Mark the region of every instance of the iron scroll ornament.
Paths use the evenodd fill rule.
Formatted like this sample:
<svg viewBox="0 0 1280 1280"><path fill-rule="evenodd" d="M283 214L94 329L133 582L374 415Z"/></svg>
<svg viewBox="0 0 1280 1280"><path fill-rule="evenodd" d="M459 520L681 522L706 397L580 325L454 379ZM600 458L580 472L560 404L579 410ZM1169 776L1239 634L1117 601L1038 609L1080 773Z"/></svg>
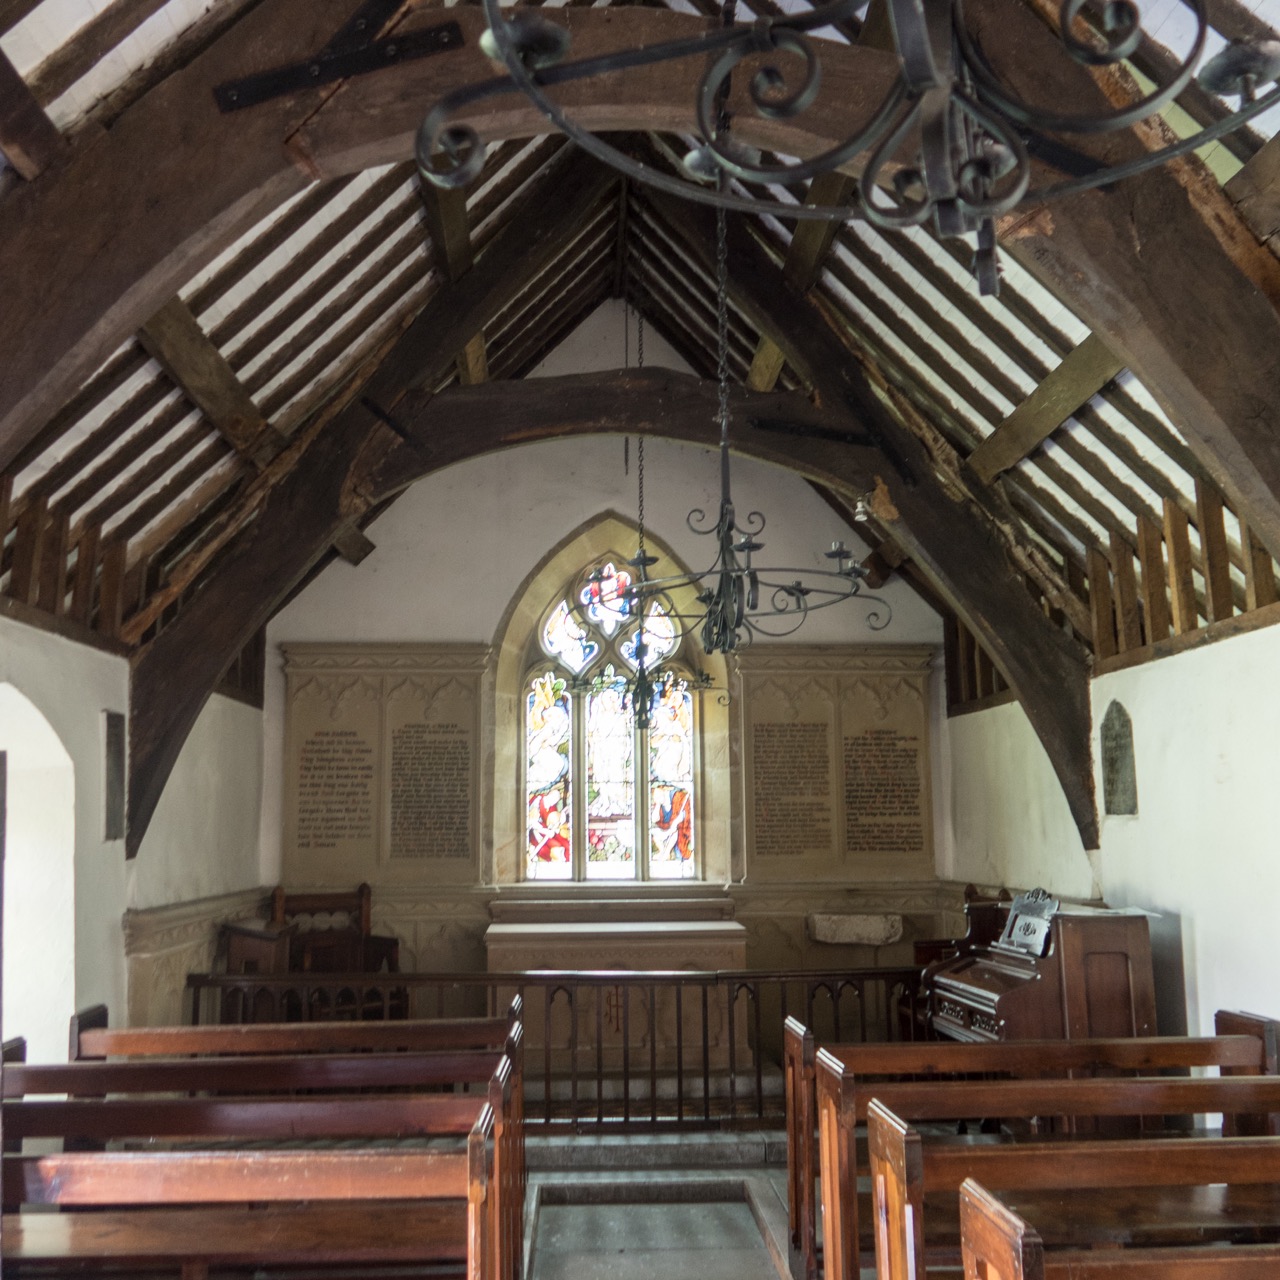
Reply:
<svg viewBox="0 0 1280 1280"><path fill-rule="evenodd" d="M1017 206L1107 185L1161 165L1236 130L1280 101L1280 87L1255 98L1256 88L1280 77L1280 40L1230 44L1204 66L1199 81L1212 92L1241 97L1241 109L1194 136L1110 168L1055 143L1056 155L1073 155L1075 170L1055 185L1031 191L1031 150L1044 134L1092 135L1122 131L1162 110L1190 84L1203 56L1209 27L1205 0L1181 0L1197 23L1191 47L1168 80L1138 101L1091 115L1069 114L1025 102L993 72L965 24L964 0L886 0L899 72L869 121L855 134L815 157L766 161L731 134L717 112L730 78L746 59L765 59L747 81L752 108L763 118L796 119L814 106L822 79L816 32L854 19L867 0L831 0L806 12L716 28L694 37L567 62L571 35L539 10L516 9L505 17L499 0L481 0L488 25L480 47L508 72L447 94L429 111L417 134L416 158L424 177L443 187L465 187L480 174L486 149L474 127L454 118L476 103L499 94L522 91L557 128L591 155L637 181L681 197L742 212L789 219L866 220L885 228L932 223L942 237L977 233L976 271L981 293L998 291L994 220ZM685 161L686 179L638 161L574 122L546 91L561 84L687 57L711 62L699 80L693 104L700 138ZM1118 66L1137 49L1143 34L1135 0L1060 0L1058 25L1065 56L1084 66ZM848 205L814 205L754 196L745 188L801 183L848 165L863 156L862 177ZM1086 38L1076 31L1091 2L1096 34Z"/></svg>

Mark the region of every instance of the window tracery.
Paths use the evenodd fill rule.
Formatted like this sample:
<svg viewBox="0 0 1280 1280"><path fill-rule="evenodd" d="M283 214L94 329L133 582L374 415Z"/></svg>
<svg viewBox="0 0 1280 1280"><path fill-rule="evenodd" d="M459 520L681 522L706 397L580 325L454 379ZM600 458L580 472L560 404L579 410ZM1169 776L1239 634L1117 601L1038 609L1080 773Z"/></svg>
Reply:
<svg viewBox="0 0 1280 1280"><path fill-rule="evenodd" d="M642 623L646 667L656 675L648 727L635 725L631 678L638 669L641 620L628 593L632 574L611 558L588 565L547 611L531 647L524 694L525 799L527 811L526 878L540 880L649 880L693 878L698 876L696 802L697 709L692 674L680 661L682 637L670 601L650 601Z"/></svg>

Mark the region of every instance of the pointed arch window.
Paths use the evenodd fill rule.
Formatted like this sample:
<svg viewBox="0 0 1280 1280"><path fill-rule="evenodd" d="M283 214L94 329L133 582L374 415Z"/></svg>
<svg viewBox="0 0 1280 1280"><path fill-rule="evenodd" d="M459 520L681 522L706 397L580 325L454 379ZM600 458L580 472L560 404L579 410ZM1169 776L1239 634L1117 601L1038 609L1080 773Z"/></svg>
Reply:
<svg viewBox="0 0 1280 1280"><path fill-rule="evenodd" d="M695 674L681 661L682 635L669 600L650 600L643 620L647 668L658 675L647 727L636 727L629 682L637 670L640 620L628 595L631 572L612 557L587 566L547 610L531 644L524 690L524 790L527 813L526 878L538 880L663 880L698 877L696 802L697 706Z"/></svg>

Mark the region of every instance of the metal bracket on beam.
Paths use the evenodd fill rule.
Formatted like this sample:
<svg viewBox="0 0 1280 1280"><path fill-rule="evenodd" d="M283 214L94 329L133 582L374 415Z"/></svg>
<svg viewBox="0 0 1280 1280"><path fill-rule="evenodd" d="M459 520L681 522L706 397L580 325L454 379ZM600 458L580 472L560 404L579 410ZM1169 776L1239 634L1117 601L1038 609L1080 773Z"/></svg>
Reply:
<svg viewBox="0 0 1280 1280"><path fill-rule="evenodd" d="M461 48L465 43L460 24L450 20L427 29L389 36L352 48L327 49L302 62L269 70L216 86L213 91L218 108L224 113L248 108L287 94L365 74L390 66Z"/></svg>

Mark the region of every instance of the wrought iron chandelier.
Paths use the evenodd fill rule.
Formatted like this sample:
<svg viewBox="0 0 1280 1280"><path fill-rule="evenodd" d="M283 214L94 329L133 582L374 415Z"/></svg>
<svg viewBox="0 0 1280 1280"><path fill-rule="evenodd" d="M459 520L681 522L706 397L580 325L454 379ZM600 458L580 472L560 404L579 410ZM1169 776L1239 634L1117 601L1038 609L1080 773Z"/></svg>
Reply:
<svg viewBox="0 0 1280 1280"><path fill-rule="evenodd" d="M1209 28L1205 0L1180 0L1198 24L1192 46L1169 80L1135 102L1099 114L1077 115L1026 102L1001 82L968 32L963 0L886 0L899 71L884 100L860 131L816 157L767 161L729 135L721 106L730 76L745 59L767 59L750 77L750 101L761 117L797 118L814 105L821 80L820 45L811 34L854 18L869 0L832 0L807 12L735 24L728 9L724 27L693 38L567 62L571 36L540 9L501 10L500 0L482 0L488 26L481 48L508 72L442 97L424 120L417 139L417 159L424 176L443 187L467 186L481 171L486 151L474 128L450 118L494 94L523 91L554 125L592 155L638 181L703 203L780 218L835 220L861 219L892 229L931 222L941 236L978 235L975 268L981 293L998 291L994 219L1022 203L1035 203L1108 185L1158 166L1225 136L1280 101L1280 87L1257 93L1280 76L1280 40L1233 42L1205 63L1197 79L1209 93L1240 98L1240 109L1193 136L1121 164L1103 167L1044 135L1090 135L1126 130L1160 112L1197 78ZM686 178L645 165L575 123L546 92L558 85L649 64L687 58L712 59L697 85L695 101L699 138L685 161ZM1059 0L1058 25L1065 56L1086 67L1119 66L1135 53L1144 36L1136 0ZM813 205L752 197L748 185L801 183L847 165L862 176L849 205ZM1056 159L1079 171L1047 187L1031 189L1031 153L1047 144Z"/></svg>
<svg viewBox="0 0 1280 1280"><path fill-rule="evenodd" d="M663 613L685 628L697 631L705 653L730 653L751 643L755 637L782 638L795 632L813 611L856 598L873 606L865 619L870 630L882 630L891 621L891 608L884 599L861 591L867 573L842 540L822 554L835 565L832 569L762 568L754 562L766 521L763 514L754 510L740 523L732 497L729 440L729 375L726 226L724 208L717 209L716 299L720 501L714 520L703 508L693 508L685 519L692 533L714 538L715 554L710 566L702 571L651 578L648 571L658 562L645 545L644 437L638 441L638 552L628 563L635 573L626 593L629 608L640 620L636 648L638 670L629 689L639 723L647 724L648 709L659 673L648 666L649 647L645 638L645 621L651 601L661 601ZM682 606L678 597L688 588L695 592L696 608Z"/></svg>

